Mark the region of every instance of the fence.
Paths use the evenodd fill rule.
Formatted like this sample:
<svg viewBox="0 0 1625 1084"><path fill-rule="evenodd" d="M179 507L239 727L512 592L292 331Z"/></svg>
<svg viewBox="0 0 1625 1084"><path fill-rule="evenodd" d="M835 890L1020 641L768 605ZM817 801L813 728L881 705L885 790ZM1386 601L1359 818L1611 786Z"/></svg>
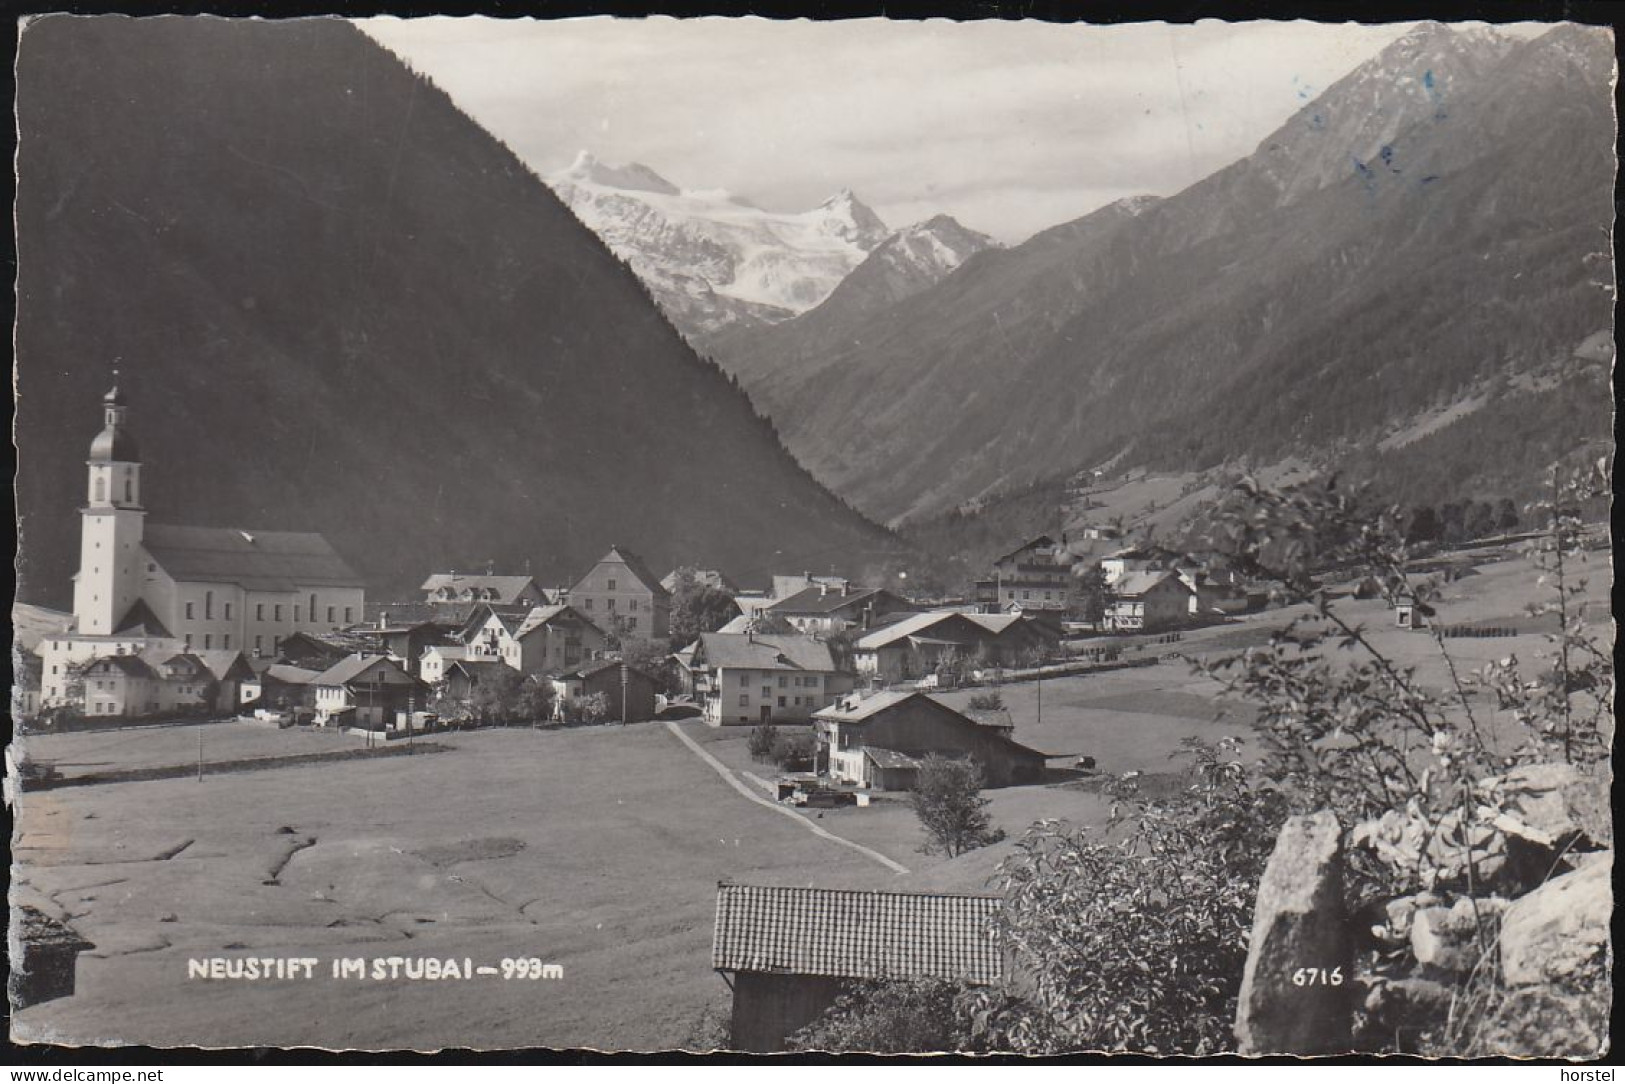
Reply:
<svg viewBox="0 0 1625 1084"><path fill-rule="evenodd" d="M1520 630L1514 627L1485 627L1463 626L1448 626L1440 629L1441 636L1448 638L1495 638L1512 637L1520 635Z"/></svg>

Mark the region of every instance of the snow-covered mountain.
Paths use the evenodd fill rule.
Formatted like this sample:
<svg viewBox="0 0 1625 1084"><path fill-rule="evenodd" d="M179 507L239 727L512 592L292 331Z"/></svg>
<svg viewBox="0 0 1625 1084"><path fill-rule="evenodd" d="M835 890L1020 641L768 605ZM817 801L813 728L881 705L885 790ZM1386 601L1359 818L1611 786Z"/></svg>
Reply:
<svg viewBox="0 0 1625 1084"><path fill-rule="evenodd" d="M774 323L815 307L892 232L847 188L810 210L797 213L769 212L723 190L680 189L644 165L608 166L583 150L569 168L545 178L576 215L631 266L681 332L692 338L730 326Z"/></svg>

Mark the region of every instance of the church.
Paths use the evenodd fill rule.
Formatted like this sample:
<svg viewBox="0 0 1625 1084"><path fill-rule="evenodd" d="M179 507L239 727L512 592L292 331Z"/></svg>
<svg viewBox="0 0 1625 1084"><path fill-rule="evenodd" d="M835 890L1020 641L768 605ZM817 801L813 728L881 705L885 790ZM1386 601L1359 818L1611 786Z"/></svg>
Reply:
<svg viewBox="0 0 1625 1084"><path fill-rule="evenodd" d="M239 656L275 657L285 636L339 629L364 620L364 582L321 534L148 524L142 502L140 457L130 426L127 400L115 385L103 398L103 427L90 444L86 504L81 510L81 556L75 577L72 626L41 641L41 706L78 705L77 672L92 659L134 655L156 671L178 654L194 655L218 673ZM122 712L104 708L110 714L134 714L148 706L131 701Z"/></svg>

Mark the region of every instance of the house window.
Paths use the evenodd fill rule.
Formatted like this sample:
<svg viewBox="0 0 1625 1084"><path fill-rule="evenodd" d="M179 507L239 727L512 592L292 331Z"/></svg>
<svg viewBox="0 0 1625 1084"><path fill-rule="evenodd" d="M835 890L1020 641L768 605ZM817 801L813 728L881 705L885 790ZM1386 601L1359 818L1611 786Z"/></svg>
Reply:
<svg viewBox="0 0 1625 1084"><path fill-rule="evenodd" d="M606 599L606 610L612 612L616 610L616 601L613 597Z"/></svg>
<svg viewBox="0 0 1625 1084"><path fill-rule="evenodd" d="M782 708L786 707L786 698L780 695L777 699L778 707Z"/></svg>
<svg viewBox="0 0 1625 1084"><path fill-rule="evenodd" d="M124 499L126 503L133 503L133 480L130 474L126 473L124 479Z"/></svg>
<svg viewBox="0 0 1625 1084"><path fill-rule="evenodd" d="M295 604L293 608L293 619L296 624L302 622L302 610L299 604Z"/></svg>
<svg viewBox="0 0 1625 1084"><path fill-rule="evenodd" d="M194 619L194 603L190 601L185 603L185 617L188 621Z"/></svg>
<svg viewBox="0 0 1625 1084"><path fill-rule="evenodd" d="M98 503L104 502L106 498L106 480L102 475L98 474L95 485L95 495L94 500Z"/></svg>
<svg viewBox="0 0 1625 1084"><path fill-rule="evenodd" d="M254 648L256 652L261 651L263 646L263 636L259 635L255 635Z"/></svg>
<svg viewBox="0 0 1625 1084"><path fill-rule="evenodd" d="M205 598L205 620L212 620L212 609L213 595L212 591L206 591Z"/></svg>
<svg viewBox="0 0 1625 1084"><path fill-rule="evenodd" d="M275 604L274 609L274 620L279 623L282 621L282 608L281 604Z"/></svg>
<svg viewBox="0 0 1625 1084"><path fill-rule="evenodd" d="M190 651L192 648L192 634L188 633L184 635L184 646L185 650Z"/></svg>
<svg viewBox="0 0 1625 1084"><path fill-rule="evenodd" d="M330 625L334 622L335 612L335 607L331 606L327 606L327 621Z"/></svg>
<svg viewBox="0 0 1625 1084"><path fill-rule="evenodd" d="M344 607L344 621L347 625L353 622L352 614L352 607Z"/></svg>
<svg viewBox="0 0 1625 1084"><path fill-rule="evenodd" d="M276 635L273 639L273 653L279 653L280 651L281 637Z"/></svg>
<svg viewBox="0 0 1625 1084"><path fill-rule="evenodd" d="M616 580L610 578L607 582L607 590L612 592L616 590Z"/></svg>
<svg viewBox="0 0 1625 1084"><path fill-rule="evenodd" d="M231 647L231 638L230 634L224 634L222 638L222 648L228 651Z"/></svg>
<svg viewBox="0 0 1625 1084"><path fill-rule="evenodd" d="M626 620L628 620L628 626L629 630L635 630L637 627L637 617L631 617Z"/></svg>
<svg viewBox="0 0 1625 1084"><path fill-rule="evenodd" d="M748 682L748 675L743 672L738 673L738 682L740 686L745 686Z"/></svg>
<svg viewBox="0 0 1625 1084"><path fill-rule="evenodd" d="M781 689L786 688L788 681L786 675L780 675L778 678L778 687Z"/></svg>
<svg viewBox="0 0 1625 1084"><path fill-rule="evenodd" d="M638 608L638 599L630 599L628 605L628 610L635 612Z"/></svg>
<svg viewBox="0 0 1625 1084"><path fill-rule="evenodd" d="M741 693L739 696L739 707L749 707L749 697L748 693Z"/></svg>
<svg viewBox="0 0 1625 1084"><path fill-rule="evenodd" d="M584 610L591 611L594 607L594 600L591 598L583 598Z"/></svg>
<svg viewBox="0 0 1625 1084"><path fill-rule="evenodd" d="M256 606L256 615L255 617L256 621L264 621L264 604L259 602Z"/></svg>
<svg viewBox="0 0 1625 1084"><path fill-rule="evenodd" d="M309 597L309 612L311 621L314 622L317 620L317 599L315 593L311 593Z"/></svg>
<svg viewBox="0 0 1625 1084"><path fill-rule="evenodd" d="M224 619L229 620L232 618L232 605L229 601L224 603Z"/></svg>
<svg viewBox="0 0 1625 1084"><path fill-rule="evenodd" d="M206 634L204 636L204 650L212 650L212 634Z"/></svg>
<svg viewBox="0 0 1625 1084"><path fill-rule="evenodd" d="M772 690L770 686L763 685L761 695L764 700L771 700L772 696Z"/></svg>

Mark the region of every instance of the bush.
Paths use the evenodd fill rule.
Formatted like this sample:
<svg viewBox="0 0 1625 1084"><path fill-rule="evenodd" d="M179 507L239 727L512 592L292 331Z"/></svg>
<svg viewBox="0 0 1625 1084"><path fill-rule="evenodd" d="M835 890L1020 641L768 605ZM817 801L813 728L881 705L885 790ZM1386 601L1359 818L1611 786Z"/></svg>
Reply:
<svg viewBox="0 0 1625 1084"><path fill-rule="evenodd" d="M811 770L816 755L817 743L813 733L805 730L790 732L779 732L775 738L771 753L772 760L782 770L790 771Z"/></svg>
<svg viewBox="0 0 1625 1084"><path fill-rule="evenodd" d="M949 1052L958 1053L982 1052L966 1003L969 988L939 979L858 983L842 994L822 1016L789 1038L789 1049L797 1051L861 1052L886 1054Z"/></svg>
<svg viewBox="0 0 1625 1084"><path fill-rule="evenodd" d="M949 759L933 754L922 760L911 797L914 810L927 834L927 839L921 850L925 853L943 852L950 858L1001 839L1004 832L992 828L986 809L989 801L981 796L983 777L979 767L973 759Z"/></svg>
<svg viewBox="0 0 1625 1084"><path fill-rule="evenodd" d="M1006 903L999 920L1001 938L1034 981L1026 1001L1000 1006L982 998L997 1046L1032 1055L1095 1048L1162 1054L1202 1054L1229 1049L1257 885L1286 812L1283 798L1243 768L1234 738L1212 745L1190 738L1186 750L1195 756L1184 790L1168 801L1143 801L1123 783L1114 787L1123 812L1103 834L1046 820L1030 829L998 872Z"/></svg>
<svg viewBox="0 0 1625 1084"><path fill-rule="evenodd" d="M778 729L770 724L753 727L746 746L753 759L762 762L768 762L774 760L774 753L778 740Z"/></svg>
<svg viewBox="0 0 1625 1084"><path fill-rule="evenodd" d="M967 703L967 709L975 711L990 711L1003 710L1006 706L1001 693L995 690L990 692L973 695Z"/></svg>

